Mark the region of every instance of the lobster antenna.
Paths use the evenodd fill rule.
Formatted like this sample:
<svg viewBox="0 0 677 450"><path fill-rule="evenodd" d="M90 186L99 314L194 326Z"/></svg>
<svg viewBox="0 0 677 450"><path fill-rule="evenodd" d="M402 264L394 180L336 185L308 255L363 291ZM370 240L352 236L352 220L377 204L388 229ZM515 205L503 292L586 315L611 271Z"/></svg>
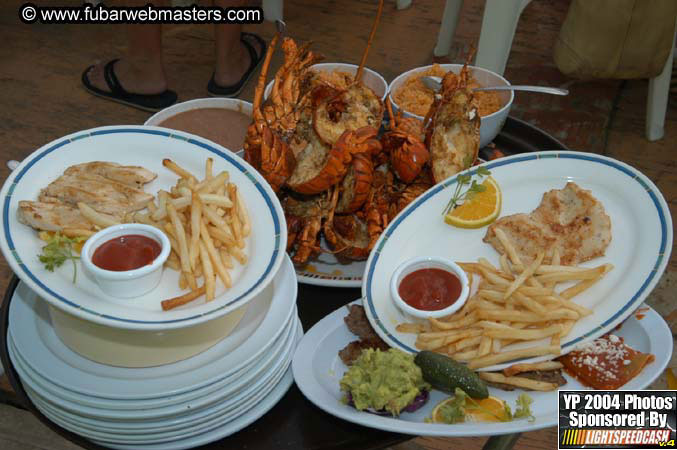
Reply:
<svg viewBox="0 0 677 450"><path fill-rule="evenodd" d="M436 111L440 101L439 98L435 97L435 98L424 118L423 121L423 128L427 128L429 121L431 121Z"/></svg>
<svg viewBox="0 0 677 450"><path fill-rule="evenodd" d="M390 95L389 93L386 97L386 104L388 112L391 122L390 129L395 129L396 127L396 118L393 112L391 103L390 99Z"/></svg>
<svg viewBox="0 0 677 450"><path fill-rule="evenodd" d="M361 81L364 66L366 62L367 56L377 28L383 8L384 0L379 0L379 5L376 17L374 22L372 28L368 42L364 52L358 69L356 73L355 80L357 81Z"/></svg>
<svg viewBox="0 0 677 450"><path fill-rule="evenodd" d="M276 45L280 34L279 30L274 36L271 41L268 49L267 49L265 58L259 77L257 85L253 102L253 110L256 111L260 108L263 95L265 88L267 74L272 56L275 50Z"/></svg>

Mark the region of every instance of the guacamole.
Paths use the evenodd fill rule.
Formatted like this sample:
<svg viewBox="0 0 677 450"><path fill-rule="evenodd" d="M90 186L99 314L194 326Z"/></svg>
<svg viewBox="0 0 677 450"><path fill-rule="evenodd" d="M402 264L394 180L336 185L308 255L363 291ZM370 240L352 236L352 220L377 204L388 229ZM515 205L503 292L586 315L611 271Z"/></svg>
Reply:
<svg viewBox="0 0 677 450"><path fill-rule="evenodd" d="M343 401L347 403L353 402L356 409L360 410L371 409L378 411L385 411L396 416L419 396L423 390L428 391L432 388L423 378L421 369L414 362L414 355L408 354L396 349L390 349L385 352L375 349L365 349L342 378L340 384L341 390L344 394Z"/></svg>

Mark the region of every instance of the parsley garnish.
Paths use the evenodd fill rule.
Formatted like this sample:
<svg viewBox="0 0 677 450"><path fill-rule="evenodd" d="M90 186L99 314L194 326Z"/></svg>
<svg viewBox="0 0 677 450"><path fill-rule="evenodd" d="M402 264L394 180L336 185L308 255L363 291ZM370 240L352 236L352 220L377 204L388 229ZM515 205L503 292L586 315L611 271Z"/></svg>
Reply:
<svg viewBox="0 0 677 450"><path fill-rule="evenodd" d="M531 421L535 420L529 407L533 401L529 395L523 393L516 399L516 409L514 414L512 414L510 406L504 402L504 415L499 415L489 409L485 408L474 399L470 397L460 388L456 388L454 397L446 402L440 409L443 422L450 424L465 422L466 408L470 408L492 416L501 422L507 422L514 419L527 418Z"/></svg>
<svg viewBox="0 0 677 450"><path fill-rule="evenodd" d="M466 401L468 397L464 391L456 387L455 396L441 407L440 412L445 423L451 424L463 422L465 419L465 411Z"/></svg>
<svg viewBox="0 0 677 450"><path fill-rule="evenodd" d="M76 283L76 275L77 267L76 262L80 257L73 254L74 244L80 243L87 238L81 237L70 238L57 232L48 240L46 245L42 248L42 252L38 257L48 271L52 272L57 268L63 265L66 260L71 260L73 264L73 283Z"/></svg>
<svg viewBox="0 0 677 450"><path fill-rule="evenodd" d="M533 402L533 399L527 394L523 393L517 398L516 403L517 407L514 414L514 418L527 418L532 423L535 419L531 411L530 406Z"/></svg>
<svg viewBox="0 0 677 450"><path fill-rule="evenodd" d="M489 170L482 166L477 168L475 173L473 174L469 173L457 176L456 188L451 199L443 211L443 215L449 214L447 213L472 197L476 193L482 192L486 190L486 187L480 182L473 178L474 175L478 175L480 177L485 177L491 174Z"/></svg>

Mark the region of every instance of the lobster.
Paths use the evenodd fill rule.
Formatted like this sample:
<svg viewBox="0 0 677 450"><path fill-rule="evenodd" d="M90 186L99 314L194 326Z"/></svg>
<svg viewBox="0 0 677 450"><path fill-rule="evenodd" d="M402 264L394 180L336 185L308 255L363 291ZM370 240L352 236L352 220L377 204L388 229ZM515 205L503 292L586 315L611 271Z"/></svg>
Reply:
<svg viewBox="0 0 677 450"><path fill-rule="evenodd" d="M466 62L459 75L449 72L443 77L441 96L434 101L424 120L426 126L426 145L430 150L432 175L435 182L440 182L453 175L472 166L479 153L480 129L480 118L477 101L468 85L468 62ZM472 57L472 51L467 60Z"/></svg>
<svg viewBox="0 0 677 450"><path fill-rule="evenodd" d="M287 252L295 251L292 257L292 262L297 265L302 265L322 252L320 245L320 233L322 226L322 221L326 214L327 203L323 196L317 196L299 200L289 195L283 199L283 207L287 224L288 237Z"/></svg>
<svg viewBox="0 0 677 450"><path fill-rule="evenodd" d="M351 213L359 210L368 198L374 174L374 166L371 158L368 153L358 153L353 156L352 164L346 175L341 182L341 193L336 210L340 213Z"/></svg>
<svg viewBox="0 0 677 450"><path fill-rule="evenodd" d="M363 127L353 131L346 130L330 150L317 141L311 151L305 151L300 155L301 161L287 182L287 186L294 191L303 194L315 194L325 191L340 181L344 177L355 154L362 153L375 153L380 151L381 145L376 138L378 131L371 127Z"/></svg>
<svg viewBox="0 0 677 450"><path fill-rule="evenodd" d="M267 73L278 38L278 33L273 38L265 58L263 67L261 71L255 93L252 112L253 121L248 128L244 143L245 159L256 168L269 183L275 192L279 190L293 172L296 162L294 155L285 141L274 131L261 110L261 106L266 77Z"/></svg>
<svg viewBox="0 0 677 450"><path fill-rule="evenodd" d="M410 183L419 175L429 158L429 151L417 135L406 131L416 127L409 122L405 128L398 125L398 119L393 113L389 97L387 97L386 102L391 122L391 129L382 136L381 141L384 148L385 152L390 154L390 164L393 170L399 179L406 183Z"/></svg>
<svg viewBox="0 0 677 450"><path fill-rule="evenodd" d="M383 119L383 105L381 101L371 89L362 83L362 77L366 61L383 9L383 0L380 0L376 17L365 49L353 81L346 89L340 90L334 88L332 95L321 95L322 101L316 102L313 109L313 126L320 139L330 146L334 145L346 130L355 130L367 126L378 129Z"/></svg>
<svg viewBox="0 0 677 450"><path fill-rule="evenodd" d="M309 80L313 73L308 69L324 57L309 50L311 43L309 42L299 47L292 38L283 38L282 47L285 56L283 65L276 73L269 98L270 102L264 108L264 114L268 123L273 124L276 131L287 138L294 132L301 117L303 109L308 107L310 98Z"/></svg>
<svg viewBox="0 0 677 450"><path fill-rule="evenodd" d="M334 188L332 193L328 216L323 225L323 230L326 240L333 252L340 261L351 260L363 260L367 258L370 252L368 230L366 222L356 214L342 215L335 215L338 196L338 189Z"/></svg>
<svg viewBox="0 0 677 450"><path fill-rule="evenodd" d="M410 203L427 190L434 185L430 171L430 170L427 166L416 179L411 183L393 183L390 194L389 217L392 219Z"/></svg>

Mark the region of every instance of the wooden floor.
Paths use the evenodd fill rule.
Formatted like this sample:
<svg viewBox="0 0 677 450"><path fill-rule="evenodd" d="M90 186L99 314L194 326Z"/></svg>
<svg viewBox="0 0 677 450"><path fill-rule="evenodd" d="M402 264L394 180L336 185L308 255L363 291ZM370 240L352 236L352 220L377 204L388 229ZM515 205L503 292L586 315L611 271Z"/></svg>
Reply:
<svg viewBox="0 0 677 450"><path fill-rule="evenodd" d="M47 142L72 132L101 125L142 124L149 114L89 96L80 86L80 72L97 60L107 60L122 53L125 45L124 28L113 26L24 25L18 21L17 8L24 0L4 0L0 7L0 92L1 180L8 175L6 160L19 160ZM643 136L647 85L646 80L608 81L573 83L570 96L565 99L518 94L511 114L526 119L548 131L573 148L601 153L624 161L638 168L656 183L663 193L674 217L677 210L677 109L672 98L666 122L666 137L661 141L649 144ZM311 0L287 0L285 18L291 35L302 40L313 39L315 49L327 55L327 60L358 63L375 8L374 1L352 0L318 2ZM430 63L444 3L439 0L414 0L414 7L404 11L395 11L393 2L388 2L367 65L380 72L389 81L404 70ZM511 81L522 83L562 84L568 81L553 67L551 49L569 2L558 0L542 0L527 7L518 26L506 74ZM213 41L210 26L181 25L165 27L165 53L171 88L177 91L181 100L206 96L206 86L212 72ZM0 449L68 448L72 445L56 437L25 412L9 406L0 406ZM484 1L466 0L450 57L455 63L478 40ZM677 330L677 315L673 300L677 297L677 258L674 251L668 269L650 301L670 322L673 332ZM480 449L485 438L443 439L419 438L398 446L396 450L449 449ZM556 428L523 434L515 449L547 449L556 447ZM0 293L4 291L12 273L6 263L0 260ZM269 38L274 30L270 24L250 28ZM254 87L251 83L241 96L251 100ZM78 4L75 0L64 0L58 4ZM279 64L279 54L273 64Z"/></svg>

